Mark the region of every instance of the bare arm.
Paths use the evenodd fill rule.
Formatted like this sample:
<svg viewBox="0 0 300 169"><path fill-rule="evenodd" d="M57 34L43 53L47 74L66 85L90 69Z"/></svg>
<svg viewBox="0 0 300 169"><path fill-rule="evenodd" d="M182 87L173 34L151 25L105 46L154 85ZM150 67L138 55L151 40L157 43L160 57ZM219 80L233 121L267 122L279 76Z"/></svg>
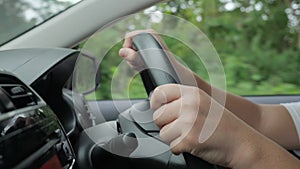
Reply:
<svg viewBox="0 0 300 169"><path fill-rule="evenodd" d="M293 168L299 168L300 164L300 161L294 157L289 153L277 144L263 136L259 136L257 137L255 135L248 139L251 140L248 145L243 146L240 153L237 153L235 157L236 157L233 161L232 168L235 169L263 169L270 168L274 169Z"/></svg>
<svg viewBox="0 0 300 169"><path fill-rule="evenodd" d="M227 92L219 89L214 88L216 91L226 95L226 102L225 107L232 112L241 119L261 133L284 147L288 149L298 149L300 148L298 136L294 123L288 112L285 107L281 105L257 104L250 101L244 98ZM197 80L197 86L203 90L210 95L211 94L212 86L195 74L194 75ZM214 98L214 99L218 101L218 98Z"/></svg>
<svg viewBox="0 0 300 169"><path fill-rule="evenodd" d="M171 84L159 87L155 89L152 95L150 103L152 108L156 110L154 114L154 121L161 128L160 135L165 142L169 143L172 151L176 154L183 152L187 152L213 163L229 167L234 169L299 168L300 161L298 160L275 142L289 149L300 149L299 142L294 124L287 110L282 105L260 105L249 101L241 97L213 87L180 63L170 54L170 59L184 86ZM204 142L199 143L200 134L209 110L208 105L214 105L217 110L223 110L222 117L214 133ZM131 37L140 32L133 32L126 37L122 48L119 53L121 57L125 59L131 67L139 71L143 66L139 60L131 46ZM226 101L223 105L223 97L218 97L226 95ZM223 107L224 105L227 109L217 109ZM216 89L214 91L212 97L212 89ZM149 33L154 33L151 29ZM179 86L181 90L177 90ZM180 101L181 104L176 104Z"/></svg>
<svg viewBox="0 0 300 169"><path fill-rule="evenodd" d="M172 54L169 54L169 58L173 65L178 75L181 80L182 84L197 87L201 89L222 105L222 101L223 97L219 98L216 96L226 96L226 100L225 107L230 111L249 125L267 137L288 149L300 149L298 137L294 124L287 110L283 106L279 105L264 105L256 104L246 99L236 95L232 94L220 89L215 88L209 84L189 69L184 66L173 57ZM126 35L125 40L123 47L119 52L120 56L126 60L130 66L139 71L143 66L139 60L139 57L136 57L136 52L133 50L131 45L132 37L139 33L144 32L149 32L153 34L161 43L164 47L166 51L169 51L167 47L157 34L152 30L144 30L132 32ZM216 95L212 96L212 87Z"/></svg>
<svg viewBox="0 0 300 169"><path fill-rule="evenodd" d="M262 135L233 114L227 109L222 109L223 106L213 99L205 92L199 88L184 85L168 84L156 88L153 93L150 102L151 108L155 110L153 117L156 124L161 128L160 132L160 136L165 142L169 144L173 153L178 154L184 152L190 153L203 159L211 163L220 165L235 169L261 169L270 168L274 169L291 168L299 168L300 162L284 149L273 141ZM217 127L212 134L207 139L203 140L201 135L208 131L202 130L205 125L205 120L210 112L210 105L215 111L222 110L222 116Z"/></svg>

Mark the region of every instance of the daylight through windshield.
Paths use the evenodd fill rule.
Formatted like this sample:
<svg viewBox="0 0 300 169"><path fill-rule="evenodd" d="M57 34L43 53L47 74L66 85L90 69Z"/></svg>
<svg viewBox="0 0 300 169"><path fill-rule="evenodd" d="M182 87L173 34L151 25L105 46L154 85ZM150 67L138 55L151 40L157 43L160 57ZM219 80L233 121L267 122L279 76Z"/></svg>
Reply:
<svg viewBox="0 0 300 169"><path fill-rule="evenodd" d="M42 23L48 19L52 17L65 10L71 6L77 3L82 0L33 0L35 1L29 0L0 0L0 20L1 24L0 29L0 46L7 42L30 29Z"/></svg>

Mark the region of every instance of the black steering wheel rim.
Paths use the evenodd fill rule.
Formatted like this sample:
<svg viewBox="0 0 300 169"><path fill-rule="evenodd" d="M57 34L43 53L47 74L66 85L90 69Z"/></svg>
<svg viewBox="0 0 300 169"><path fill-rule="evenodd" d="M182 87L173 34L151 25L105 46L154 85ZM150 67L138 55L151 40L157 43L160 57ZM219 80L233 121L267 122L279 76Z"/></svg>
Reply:
<svg viewBox="0 0 300 169"><path fill-rule="evenodd" d="M143 81L143 83L148 95L157 87L164 84L168 84L172 83L177 84L181 84L180 80L178 76L169 59L168 55L165 51L160 43L152 34L148 33L142 33L133 37L132 44L134 48L138 53L140 58L144 63L145 69L139 73ZM199 158L187 153L183 153L183 155L187 165L187 168L192 169L201 167L206 169L211 168L217 168L217 165L210 164L203 160Z"/></svg>

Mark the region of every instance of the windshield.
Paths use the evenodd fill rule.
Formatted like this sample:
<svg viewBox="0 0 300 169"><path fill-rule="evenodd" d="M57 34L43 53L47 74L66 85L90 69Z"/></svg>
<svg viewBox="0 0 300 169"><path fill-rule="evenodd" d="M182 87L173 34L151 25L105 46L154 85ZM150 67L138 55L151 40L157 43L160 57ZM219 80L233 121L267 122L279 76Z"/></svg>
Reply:
<svg viewBox="0 0 300 169"><path fill-rule="evenodd" d="M77 3L82 0L0 0L0 46L32 28L44 22L48 19L52 17L65 10L71 6Z"/></svg>

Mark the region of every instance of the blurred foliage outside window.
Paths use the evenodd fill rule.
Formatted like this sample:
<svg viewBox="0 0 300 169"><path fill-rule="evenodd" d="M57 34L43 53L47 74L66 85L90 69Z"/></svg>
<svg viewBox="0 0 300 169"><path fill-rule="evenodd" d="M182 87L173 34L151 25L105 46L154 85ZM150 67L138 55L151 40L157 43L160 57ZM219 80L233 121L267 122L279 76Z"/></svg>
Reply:
<svg viewBox="0 0 300 169"><path fill-rule="evenodd" d="M65 10L75 4L81 0L0 0L0 22L1 20L0 29L0 45L4 44L10 40L42 23L48 19Z"/></svg>
<svg viewBox="0 0 300 169"><path fill-rule="evenodd" d="M226 75L227 85L227 90L239 95L267 95L290 94L300 94L300 21L300 0L173 0L168 2L159 4L143 11L145 13L165 13L177 16L186 19L195 25L206 34L215 47L223 63ZM29 0L0 0L0 45L5 42L43 22L49 18L80 1L78 0L37 0L33 1ZM129 89L129 98L142 98L146 97L145 91L142 84L139 76L133 79L127 79L121 75L125 72L133 72L128 68L117 68L122 59L117 54L123 42L120 42L109 50L105 59L101 62L102 74L102 80L100 88L96 93L97 99L112 99L111 83L112 75L116 76L118 79L117 93L114 98L127 98L125 90ZM206 80L209 80L206 72L202 64L192 59L195 54L186 46L179 41L168 37L163 37L171 51L178 56L194 71ZM93 43L94 50L108 49L111 47L104 44L98 43L96 38ZM127 32L138 29L133 22L123 27ZM118 30L113 30L104 37L109 41L113 38ZM165 24L165 28L179 25L169 25ZM135 22L140 22L138 17ZM122 84L129 84L128 86L120 85Z"/></svg>
<svg viewBox="0 0 300 169"><path fill-rule="evenodd" d="M245 0L174 0L154 6L144 12L154 12L158 11L170 14L186 19L194 24L207 35L215 47L222 61L225 71L227 83L227 91L240 95L267 95L300 94L300 22L300 2L295 0ZM102 62L102 83L97 95L98 99L111 99L110 83L109 83L117 65L122 60L117 56L121 43L111 49L107 55L112 55ZM173 39L164 38L171 51L175 53L185 61L191 69L206 79L205 71L201 70L201 64L184 58L194 54L187 48L182 46ZM130 98L139 98L146 97L144 90L139 77L130 82L129 89ZM121 94L118 98L125 98Z"/></svg>
<svg viewBox="0 0 300 169"><path fill-rule="evenodd" d="M160 12L174 15L185 19L191 22L206 34L215 47L223 63L226 75L227 85L227 91L240 95L265 95L300 94L300 23L300 0L294 0L233 0L175 0L157 5L145 10L144 13L155 12ZM111 48L101 63L102 71L102 79L101 86L96 95L98 99L111 99L111 81L113 73L118 75L130 70L117 70L117 67L121 60L118 55L122 42ZM208 79L206 72L199 63L187 58L194 53L191 50L174 39L168 38L164 38L171 51L177 55L194 71L205 79ZM119 82L129 84L129 98L144 98L146 95L139 76L129 82L120 75ZM128 31L136 29L134 24L128 26ZM125 93L113 98L127 98ZM120 90L125 90L127 89L121 86ZM99 44L94 47L98 48L102 45Z"/></svg>

